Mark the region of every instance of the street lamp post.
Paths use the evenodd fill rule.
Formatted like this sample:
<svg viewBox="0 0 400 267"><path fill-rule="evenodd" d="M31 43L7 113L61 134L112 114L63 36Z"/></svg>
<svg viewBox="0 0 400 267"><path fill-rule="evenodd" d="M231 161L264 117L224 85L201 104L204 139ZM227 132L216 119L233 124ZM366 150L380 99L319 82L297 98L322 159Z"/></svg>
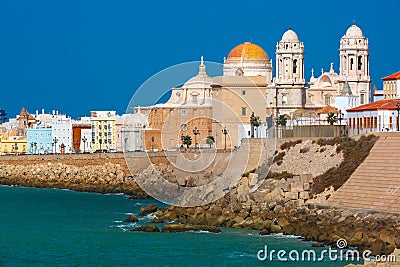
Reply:
<svg viewBox="0 0 400 267"><path fill-rule="evenodd" d="M57 147L56 146L58 141L57 137L54 137L53 139L54 151L55 155L57 152L57 148L56 150Z"/></svg>
<svg viewBox="0 0 400 267"><path fill-rule="evenodd" d="M154 143L155 139L153 135L151 138L152 146L151 152L152 151L153 153L154 149Z"/></svg>
<svg viewBox="0 0 400 267"><path fill-rule="evenodd" d="M200 133L200 132L197 128L196 126L194 130L193 129L193 133L195 136L195 150L197 146L197 135L201 134Z"/></svg>
<svg viewBox="0 0 400 267"><path fill-rule="evenodd" d="M127 146L128 136L125 135L124 139L125 143L124 144L124 152L127 152Z"/></svg>
<svg viewBox="0 0 400 267"><path fill-rule="evenodd" d="M181 141L182 143L181 148L185 147L184 146L184 136L182 132L181 137Z"/></svg>
<svg viewBox="0 0 400 267"><path fill-rule="evenodd" d="M251 136L249 137L254 138L254 128L255 116L253 111L250 117L251 132Z"/></svg>
<svg viewBox="0 0 400 267"><path fill-rule="evenodd" d="M223 130L222 128L222 132L224 135L224 150L226 150L226 136L228 133L228 131L225 126Z"/></svg>
<svg viewBox="0 0 400 267"><path fill-rule="evenodd" d="M34 142L34 154L37 154L37 142Z"/></svg>
<svg viewBox="0 0 400 267"><path fill-rule="evenodd" d="M82 141L84 145L84 154L85 152L85 144L87 141L87 139L85 135L82 140Z"/></svg>
<svg viewBox="0 0 400 267"><path fill-rule="evenodd" d="M30 147L31 149L30 150L32 154L34 154L33 147L33 142L30 143Z"/></svg>
<svg viewBox="0 0 400 267"><path fill-rule="evenodd" d="M400 102L397 102L396 106L397 114L398 112L397 116L398 114L397 119L397 131L399 131L399 122L400 108Z"/></svg>

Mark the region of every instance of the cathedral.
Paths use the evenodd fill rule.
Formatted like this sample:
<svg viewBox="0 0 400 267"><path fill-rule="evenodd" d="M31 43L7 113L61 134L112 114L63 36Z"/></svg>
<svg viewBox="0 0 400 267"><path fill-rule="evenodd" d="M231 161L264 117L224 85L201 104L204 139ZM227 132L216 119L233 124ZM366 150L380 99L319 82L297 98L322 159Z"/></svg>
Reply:
<svg viewBox="0 0 400 267"><path fill-rule="evenodd" d="M182 146L183 136L190 135L196 139L194 146L203 147L211 135L215 141L215 148L222 148L239 146L243 138L254 137L266 137L269 129L275 124L275 119L284 114L289 121L294 119L294 115L300 111L312 113L327 107L334 107L346 116L346 109L370 102L369 51L368 40L357 25L353 24L340 39L339 48L340 67L337 74L333 67L333 63L328 71L321 70L321 74L316 78L313 69L310 80L306 82L304 70L304 61L305 47L294 30L288 29L276 45L275 60L275 78L273 74L273 62L261 47L251 42L245 42L233 48L223 62L223 76L209 77L202 56L198 74L189 80L181 88L173 88L170 99L165 103L143 108L139 110L148 116L148 128L145 132L152 134L144 137L144 147L152 146L158 149L175 149ZM250 123L250 119L257 122L255 132Z"/></svg>

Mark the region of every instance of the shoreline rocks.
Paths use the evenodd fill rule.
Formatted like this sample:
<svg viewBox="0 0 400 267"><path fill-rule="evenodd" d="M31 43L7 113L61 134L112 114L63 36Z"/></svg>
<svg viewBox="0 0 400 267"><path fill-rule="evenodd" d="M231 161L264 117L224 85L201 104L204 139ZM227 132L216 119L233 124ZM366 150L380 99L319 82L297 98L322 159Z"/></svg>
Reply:
<svg viewBox="0 0 400 267"><path fill-rule="evenodd" d="M372 214L360 212L352 212L347 210L331 209L310 209L307 207L302 207L298 208L294 207L283 207L279 212L269 211L256 211L243 210L235 211L229 207L225 207L219 203L215 203L202 207L188 208L184 208L172 206L157 211L152 214L158 217L157 222L171 222L173 221L185 224L202 225L206 225L218 227L226 227L241 228L259 230L261 235L267 235L273 233L282 233L288 235L303 236L305 241L314 241L324 245L336 246L336 241L341 238L345 239L349 246L355 246L360 250L370 249L374 255L389 255L396 247L400 247L400 216L392 214Z"/></svg>
<svg viewBox="0 0 400 267"><path fill-rule="evenodd" d="M124 222L138 222L139 221L137 217L135 215L131 215L131 216L124 220Z"/></svg>
<svg viewBox="0 0 400 267"><path fill-rule="evenodd" d="M163 226L161 232L177 233L181 232L196 231L203 231L213 233L220 233L221 231L218 227L214 226L204 225L198 225L180 224L168 224Z"/></svg>
<svg viewBox="0 0 400 267"><path fill-rule="evenodd" d="M156 204L151 204L147 206L143 206L140 208L140 212L139 215L141 216L145 216L149 214L151 214L157 211L157 207Z"/></svg>
<svg viewBox="0 0 400 267"><path fill-rule="evenodd" d="M158 226L154 225L144 225L146 226L142 226L129 230L132 232L160 232L160 228L159 230Z"/></svg>

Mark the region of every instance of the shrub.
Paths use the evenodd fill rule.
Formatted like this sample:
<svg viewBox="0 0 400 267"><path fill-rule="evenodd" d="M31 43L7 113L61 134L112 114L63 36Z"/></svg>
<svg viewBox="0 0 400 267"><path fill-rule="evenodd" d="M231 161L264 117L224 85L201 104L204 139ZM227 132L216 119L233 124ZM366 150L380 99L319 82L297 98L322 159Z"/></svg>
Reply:
<svg viewBox="0 0 400 267"><path fill-rule="evenodd" d="M333 146L337 144L340 144L342 139L343 138L337 137L333 138L327 138L329 139L324 138L320 138L315 142L319 145L322 146L326 146L328 145Z"/></svg>
<svg viewBox="0 0 400 267"><path fill-rule="evenodd" d="M305 153L309 152L310 148L311 147L308 146L301 148L299 152L301 153Z"/></svg>
<svg viewBox="0 0 400 267"><path fill-rule="evenodd" d="M283 150L290 149L291 143L291 141L286 141L288 142L285 142L280 145L280 149Z"/></svg>
<svg viewBox="0 0 400 267"><path fill-rule="evenodd" d="M294 147L298 144L302 143L302 140L298 139L300 140L293 141L289 141L285 142L282 144L281 143L280 149L282 150L291 149L289 148Z"/></svg>
<svg viewBox="0 0 400 267"><path fill-rule="evenodd" d="M339 138L339 150L343 152L344 159L338 167L334 167L326 171L325 173L314 178L314 180L310 194L312 195L318 194L324 191L327 187L333 186L335 190L341 187L364 160L368 156L371 149L375 143L377 141L378 137L374 135L369 135L367 136L363 136L357 141L349 137Z"/></svg>
<svg viewBox="0 0 400 267"><path fill-rule="evenodd" d="M273 161L274 163L276 162L283 161L283 159L286 154L285 152L281 152L279 153L274 157Z"/></svg>

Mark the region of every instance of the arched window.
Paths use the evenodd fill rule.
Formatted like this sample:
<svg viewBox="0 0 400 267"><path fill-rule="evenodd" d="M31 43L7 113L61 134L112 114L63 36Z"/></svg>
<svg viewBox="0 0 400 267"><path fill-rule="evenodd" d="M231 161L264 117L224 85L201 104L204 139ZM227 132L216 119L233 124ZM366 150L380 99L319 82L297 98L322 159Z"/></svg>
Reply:
<svg viewBox="0 0 400 267"><path fill-rule="evenodd" d="M350 60L350 70L353 70L354 60L352 57Z"/></svg>
<svg viewBox="0 0 400 267"><path fill-rule="evenodd" d="M327 106L331 104L331 96L330 95L326 95L324 101L325 99L325 105Z"/></svg>
<svg viewBox="0 0 400 267"><path fill-rule="evenodd" d="M360 95L360 103L361 105L365 103L365 95L366 94L362 93Z"/></svg>
<svg viewBox="0 0 400 267"><path fill-rule="evenodd" d="M235 73L236 76L243 76L244 72L242 68L238 68Z"/></svg>
<svg viewBox="0 0 400 267"><path fill-rule="evenodd" d="M297 73L297 59L294 59L293 62L293 73Z"/></svg>
<svg viewBox="0 0 400 267"><path fill-rule="evenodd" d="M358 59L358 70L361 70L362 68L362 56L359 56Z"/></svg>

